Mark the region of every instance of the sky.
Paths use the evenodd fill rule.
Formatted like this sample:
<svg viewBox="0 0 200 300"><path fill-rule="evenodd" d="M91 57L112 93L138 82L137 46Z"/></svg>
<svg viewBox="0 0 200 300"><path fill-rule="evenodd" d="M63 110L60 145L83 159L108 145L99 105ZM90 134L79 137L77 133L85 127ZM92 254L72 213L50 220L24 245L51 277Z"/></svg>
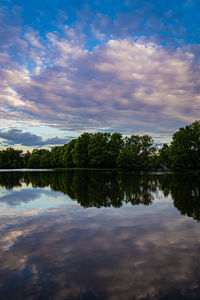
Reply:
<svg viewBox="0 0 200 300"><path fill-rule="evenodd" d="M124 135L141 134L150 134L157 143L170 142L172 135L181 127L200 119L200 0L195 0L84 0L0 0L0 149L10 146L26 150L38 147L49 148L56 145L63 145L84 132L119 132Z"/></svg>

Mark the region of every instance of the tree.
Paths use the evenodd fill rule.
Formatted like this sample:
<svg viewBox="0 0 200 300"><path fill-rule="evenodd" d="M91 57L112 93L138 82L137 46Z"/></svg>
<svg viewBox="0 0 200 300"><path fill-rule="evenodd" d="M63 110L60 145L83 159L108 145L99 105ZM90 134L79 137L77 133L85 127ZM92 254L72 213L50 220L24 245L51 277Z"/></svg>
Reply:
<svg viewBox="0 0 200 300"><path fill-rule="evenodd" d="M110 135L109 133L101 133L100 132L93 134L91 137L90 142L88 146L88 150L89 166L94 167L108 167L109 165L109 151L108 147L109 143Z"/></svg>
<svg viewBox="0 0 200 300"><path fill-rule="evenodd" d="M72 154L73 156L73 151L76 141L76 139L72 139L74 140L71 140L68 144L64 145L63 150L62 161L62 165L65 167L74 167L73 157Z"/></svg>
<svg viewBox="0 0 200 300"><path fill-rule="evenodd" d="M23 165L24 167L28 167L28 164L29 158L31 155L31 154L28 150L25 154L24 152L22 156L23 158Z"/></svg>
<svg viewBox="0 0 200 300"><path fill-rule="evenodd" d="M185 128L181 128L173 135L173 139L170 148L170 162L173 169L199 169L200 167L200 121L196 121L191 124L186 126Z"/></svg>
<svg viewBox="0 0 200 300"><path fill-rule="evenodd" d="M51 154L49 150L46 150L42 152L40 159L40 167L43 168L50 168L52 166L51 163Z"/></svg>
<svg viewBox="0 0 200 300"><path fill-rule="evenodd" d="M83 133L80 137L79 136L75 143L74 148L72 151L73 162L76 167L88 167L89 165L88 148L91 138L91 134L87 133Z"/></svg>
<svg viewBox="0 0 200 300"><path fill-rule="evenodd" d="M120 133L113 133L110 138L109 142L108 143L108 148L109 154L108 152L109 158L109 166L112 167L116 167L117 161L118 156L123 147L124 144L122 136Z"/></svg>
<svg viewBox="0 0 200 300"><path fill-rule="evenodd" d="M158 161L159 161L159 165L164 168L169 168L170 166L170 148L167 144L163 144L163 146L159 152L159 156Z"/></svg>
<svg viewBox="0 0 200 300"><path fill-rule="evenodd" d="M152 162L155 155L155 147L153 147L153 140L151 136L147 135L144 135L140 137L140 167L143 169L148 169L152 167Z"/></svg>
<svg viewBox="0 0 200 300"><path fill-rule="evenodd" d="M51 155L49 150L43 149L34 149L31 154L30 154L28 158L28 162L27 164L29 168L47 168L51 167Z"/></svg>
<svg viewBox="0 0 200 300"><path fill-rule="evenodd" d="M28 168L40 168L40 155L37 153L32 153L28 160Z"/></svg>
<svg viewBox="0 0 200 300"><path fill-rule="evenodd" d="M52 167L57 168L59 168L61 165L61 148L62 150L61 146L56 146L52 148L51 151L51 163Z"/></svg>
<svg viewBox="0 0 200 300"><path fill-rule="evenodd" d="M132 135L130 138L126 137L124 141L124 146L121 150L118 156L117 161L117 166L137 170L142 169L146 169L150 168L150 161L154 153L155 148L153 146L152 148L153 141L151 137L147 135L142 136L136 135Z"/></svg>
<svg viewBox="0 0 200 300"><path fill-rule="evenodd" d="M0 168L22 168L23 166L23 157L22 155L23 151L21 150L16 150L10 147L5 150L0 151Z"/></svg>

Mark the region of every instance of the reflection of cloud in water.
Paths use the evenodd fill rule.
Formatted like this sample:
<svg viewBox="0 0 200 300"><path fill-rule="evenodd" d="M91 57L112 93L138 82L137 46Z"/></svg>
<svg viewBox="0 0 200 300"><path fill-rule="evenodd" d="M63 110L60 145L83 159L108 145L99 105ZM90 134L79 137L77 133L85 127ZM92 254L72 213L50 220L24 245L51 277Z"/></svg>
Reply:
<svg viewBox="0 0 200 300"><path fill-rule="evenodd" d="M3 195L0 199L0 203L5 203L10 206L16 206L21 204L22 203L26 203L40 197L43 191L42 189L24 189L20 191L9 191L7 195Z"/></svg>
<svg viewBox="0 0 200 300"><path fill-rule="evenodd" d="M67 195L63 195L62 193L58 192L51 191L50 189L42 189L38 188L36 189L25 189L17 191L7 191L7 194L3 193L0 198L0 209L1 207L0 215L3 215L16 214L18 210L37 210L38 208L45 209L49 209L49 208L67 204L67 203L71 203L71 201Z"/></svg>
<svg viewBox="0 0 200 300"><path fill-rule="evenodd" d="M199 259L200 238L199 229L199 224L191 219L182 216L169 204L138 208L129 206L119 209L83 209L77 206L68 206L51 210L38 217L24 218L21 224L2 232L0 239L1 256L0 261L0 291L15 280L15 287L12 292L22 298L34 294L33 299L37 299L43 292L48 299L84 299L84 294L96 295L96 299L161 299L165 297L172 299L185 296L187 300L192 295L199 295L199 285L200 281L199 270L200 266ZM9 248L3 248L6 242Z"/></svg>

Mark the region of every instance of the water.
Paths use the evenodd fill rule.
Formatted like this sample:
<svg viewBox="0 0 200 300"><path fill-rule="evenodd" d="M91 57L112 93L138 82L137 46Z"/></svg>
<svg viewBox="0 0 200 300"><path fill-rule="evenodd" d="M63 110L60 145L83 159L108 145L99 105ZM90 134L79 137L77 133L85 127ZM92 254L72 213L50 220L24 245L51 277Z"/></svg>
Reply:
<svg viewBox="0 0 200 300"><path fill-rule="evenodd" d="M27 172L0 172L0 299L114 299L164 299L200 299L200 177L198 172L188 174L184 173L166 174L161 173L149 174L139 174L127 172L96 171L34 172Z"/></svg>

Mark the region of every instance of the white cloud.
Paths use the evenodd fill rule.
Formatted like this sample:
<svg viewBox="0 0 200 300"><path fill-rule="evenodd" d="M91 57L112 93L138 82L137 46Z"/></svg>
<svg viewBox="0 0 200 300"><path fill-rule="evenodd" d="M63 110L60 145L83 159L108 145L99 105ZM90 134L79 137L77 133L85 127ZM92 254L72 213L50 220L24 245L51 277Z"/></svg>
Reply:
<svg viewBox="0 0 200 300"><path fill-rule="evenodd" d="M152 43L133 42L129 39L111 40L95 48L90 52L84 49L83 39L78 40L78 33L72 28L65 26L65 36L61 38L57 32L51 32L47 34L46 45L38 35L29 32L24 35L31 45L29 56L29 63L33 62L34 66L31 71L27 64L20 65L3 51L0 58L3 67L1 74L1 94L0 99L2 116L4 108L13 119L13 111L16 111L16 117L25 120L34 120L64 129L69 128L73 130L86 130L93 127L97 128L106 127L115 130L115 128L123 132L137 131L144 132L148 130L154 135L167 129L174 131L185 123L189 123L199 118L200 112L199 76L200 70L192 49L179 49L172 51L167 50L162 47Z"/></svg>

